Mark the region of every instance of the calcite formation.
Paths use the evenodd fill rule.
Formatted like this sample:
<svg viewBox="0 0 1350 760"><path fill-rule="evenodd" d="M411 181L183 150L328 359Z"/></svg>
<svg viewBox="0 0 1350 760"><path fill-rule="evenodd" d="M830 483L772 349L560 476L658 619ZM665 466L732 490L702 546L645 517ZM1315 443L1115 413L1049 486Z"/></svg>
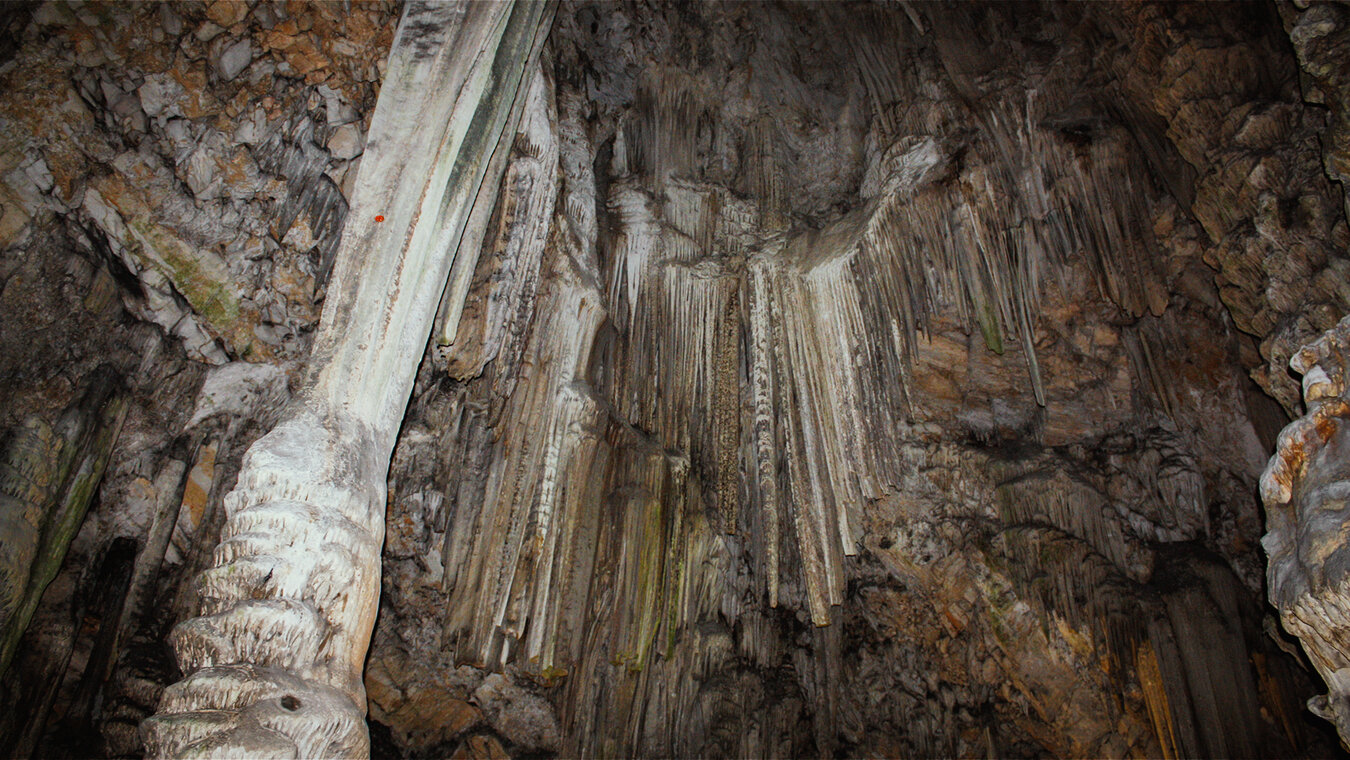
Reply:
<svg viewBox="0 0 1350 760"><path fill-rule="evenodd" d="M1259 625L1254 603L1256 506L1211 517L1211 503L1247 501L1263 454L1240 376L1209 374L1223 348L1177 337L1210 333L1224 317L1214 290L1189 304L1171 294L1191 287L1207 234L1166 186L1185 161L1158 124L1121 121L1148 106L1113 84L1083 92L1073 50L1010 70L987 53L945 49L982 22L1008 38L1039 33L991 11L978 20L850 8L710 9L686 24L577 7L554 25L556 125L516 146L520 171L556 162L562 183L507 185L469 297L507 319L491 338L446 332L427 358L393 465L385 592L369 676L373 713L408 748L448 740L414 728L430 718L403 689L431 681L447 699L473 702L476 682L435 675L464 662L534 678L559 697L560 737L506 736L516 748L577 754L748 755L832 751L934 756L1007 751L1033 741L1062 754L1251 755L1302 741L1277 642L1234 635L1238 619ZM954 645L968 663L959 683L906 681L893 663L943 660ZM970 730L985 699L1059 726L1049 733L995 707L999 730ZM900 639L933 627L933 646L901 650L860 630L860 618ZM804 31L829 22L855 31L836 46ZM1214 546L1229 562L1178 557L1177 545ZM745 66L699 52L701 45L738 50ZM514 308L503 280L539 294ZM1222 449L1198 443L1229 424ZM551 240L528 259L523 239Z"/></svg>
<svg viewBox="0 0 1350 760"><path fill-rule="evenodd" d="M1268 579L1270 601L1280 610L1284 627L1299 637L1308 656L1331 690L1309 702L1310 709L1335 724L1344 741L1350 737L1350 651L1347 645L1346 595L1350 556L1344 539L1346 515L1346 441L1348 416L1346 373L1350 350L1350 320L1343 320L1338 326L1298 352L1291 360L1291 368L1302 375L1307 413L1281 432L1277 449L1261 479L1261 492L1268 511L1268 531L1262 542L1269 556Z"/></svg>
<svg viewBox="0 0 1350 760"><path fill-rule="evenodd" d="M0 8L0 664L0 754L124 757L1334 756L1336 738L1304 705L1346 731L1341 424L1348 343L1342 147L1341 10L1250 4L296 2L190 4L41 3Z"/></svg>
<svg viewBox="0 0 1350 760"><path fill-rule="evenodd" d="M226 518L211 567L198 579L204 614L178 625L170 637L186 679L167 689L156 714L144 724L147 754L154 757L240 755L322 757L368 754L360 676L376 608L385 496L383 477L421 348L452 259L496 144L502 139L519 85L545 28L541 4L427 4L406 8L371 131L364 173L353 193L354 216L346 227L304 388L279 425L248 450L235 489L225 498Z"/></svg>

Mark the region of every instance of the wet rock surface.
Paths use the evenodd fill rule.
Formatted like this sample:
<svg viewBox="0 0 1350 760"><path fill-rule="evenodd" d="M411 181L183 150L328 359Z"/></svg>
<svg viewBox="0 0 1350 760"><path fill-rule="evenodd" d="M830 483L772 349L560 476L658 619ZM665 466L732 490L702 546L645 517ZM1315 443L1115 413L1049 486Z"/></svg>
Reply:
<svg viewBox="0 0 1350 760"><path fill-rule="evenodd" d="M1244 755L1331 751L1300 711L1304 674L1285 655L1289 640L1260 635L1261 524L1254 482L1283 415L1247 377L1281 313L1305 314L1323 295L1272 303L1269 273L1254 279L1249 311L1225 275L1224 251L1256 257L1258 270L1326 267L1344 227L1305 126L1290 58L1267 55L1280 41L1195 10L1128 5L1019 14L1004 6L892 13L864 6L719 7L686 13L660 6L615 13L569 5L555 23L547 128L518 144L457 332L427 357L394 460L382 614L372 652L413 684L463 661L539 680L558 709L565 754L757 755ZM1257 193L1223 138L1248 123L1242 156L1284 151L1275 196L1297 186L1318 223L1299 232L1302 255L1250 233L1245 195ZM1231 107L1259 92L1295 129L1269 130ZM1256 373L1266 389L1289 406L1286 380ZM812 35L817 28L849 28L839 39ZM533 167L562 173L556 191ZM397 701L383 703L375 718L409 708Z"/></svg>
<svg viewBox="0 0 1350 760"><path fill-rule="evenodd" d="M1335 426L1344 328L1299 352L1346 314L1344 178L1344 9L1336 5L1012 4L561 4L539 64L528 72L509 134L466 224L483 242L457 254L389 466L380 606L364 675L374 757L705 756L1334 756L1335 740L1303 704L1330 685L1313 710L1346 725L1339 505L1342 470ZM244 450L275 425L304 377L362 164L378 154L370 124L401 8L393 3L215 2L184 4L41 3L0 8L0 624L33 607L3 681L0 751L9 755L140 756L143 719L163 704L190 712L181 677L165 643L174 624L211 610L212 567ZM73 503L81 471L96 484L73 531L58 527ZM1265 513L1256 486L1280 429L1302 406L1264 483ZM312 708L277 690L263 701L283 720ZM34 593L29 582L41 553L56 570ZM221 696L248 689L213 671Z"/></svg>

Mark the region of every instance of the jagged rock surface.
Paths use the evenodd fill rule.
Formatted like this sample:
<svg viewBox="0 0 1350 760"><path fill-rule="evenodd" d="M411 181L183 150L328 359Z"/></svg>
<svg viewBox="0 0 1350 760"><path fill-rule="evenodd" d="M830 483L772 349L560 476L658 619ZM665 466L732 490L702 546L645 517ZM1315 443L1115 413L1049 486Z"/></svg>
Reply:
<svg viewBox="0 0 1350 760"><path fill-rule="evenodd" d="M371 121L397 16L393 3L222 2L192 4L49 4L0 8L0 375L3 431L19 431L28 416L54 425L101 362L115 365L129 407L99 490L6 675L0 753L137 756L140 720L161 705L159 752L250 723L313 739L314 712L341 715L350 751L364 742L356 643L315 637L354 578L372 582L381 511L386 529L380 611L365 672L373 755L470 757L611 755L1156 756L1323 755L1331 747L1301 713L1310 681L1262 608L1256 477L1280 427L1300 406L1283 361L1345 313L1342 200L1320 171L1335 164L1340 96L1336 10L1278 8L1330 128L1308 107L1275 12L1262 5L564 4L475 194L461 199L463 241L427 287L443 295L425 357L420 322L368 383L332 380L361 362L313 334L357 273L336 263L344 240L372 229L356 195L358 170L381 156ZM306 457L331 444L368 460L353 492L314 494L316 476L288 487L319 507L253 504L281 486L255 461L239 470L252 441L311 399L305 375L326 372L337 395L414 378L413 400L394 392L381 418L399 430L385 502L379 474L388 445L345 432L296 435ZM347 502L366 505L356 534L311 519ZM196 671L185 683L164 652L174 624L196 618L172 637ZM232 749L257 756L274 735L234 731ZM1333 649L1311 647L1313 664L1336 684ZM378 287L353 309L381 308L394 289ZM313 585L285 570L316 557ZM192 712L229 702L217 725ZM240 582L267 598L237 606Z"/></svg>
<svg viewBox="0 0 1350 760"><path fill-rule="evenodd" d="M221 2L177 5L11 4L4 7L3 87L0 225L3 250L3 423L7 441L27 416L50 424L98 362L114 366L131 405L86 520L72 540L64 567L47 588L5 681L6 716L0 739L3 754L140 755L139 725L176 675L163 645L171 624L200 611L189 580L205 569L221 533L222 498L233 482L242 450L271 425L306 357L346 210L395 19L393 3L255 5ZM193 404L204 374L201 362L219 365L194 412ZM239 357L272 365L224 363Z"/></svg>
<svg viewBox="0 0 1350 760"><path fill-rule="evenodd" d="M1335 724L1344 741L1350 741L1350 643L1346 642L1350 621L1347 612L1347 583L1350 579L1350 549L1345 542L1346 508L1346 441L1350 404L1347 400L1347 368L1350 364L1350 318L1293 356L1290 367L1303 376L1303 394L1309 412L1282 431L1276 452L1262 478L1261 491L1267 508L1268 532L1262 541L1269 555L1268 580L1270 602L1279 609L1284 627L1300 639L1314 666L1326 682L1330 693L1311 700L1310 709Z"/></svg>
<svg viewBox="0 0 1350 760"><path fill-rule="evenodd" d="M0 146L3 245L17 244L29 218L53 210L65 220L76 240L138 279L132 312L182 339L192 357L217 364L233 359L292 360L304 357L343 224L356 165L345 146L334 155L328 143L365 133L361 117L370 115L391 28L390 5L366 2L349 15L326 3L259 6L224 0L212 3L127 5L47 3L33 8L27 43L7 66ZM231 78L220 71L220 57L230 59ZM236 50L250 51L246 65Z"/></svg>
<svg viewBox="0 0 1350 760"><path fill-rule="evenodd" d="M1144 117L1158 122L1179 158L1160 173L1180 202L1187 205L1210 243L1203 257L1216 270L1219 293L1237 329L1257 338L1264 367L1254 367L1251 376L1293 416L1299 412L1298 387L1284 370L1289 358L1299 347L1336 323L1350 306L1344 286L1348 232L1340 199L1323 172L1316 147L1322 120L1318 112L1303 105L1309 94L1300 90L1297 68L1287 65L1289 40L1281 32L1275 9L1263 4L1225 7L1194 5L1174 7L1138 2L1101 17L1100 25L1122 49L1111 69ZM1285 60L1286 66L1269 66L1270 60ZM1208 29L1202 36L1191 31L1199 26Z"/></svg>
<svg viewBox="0 0 1350 760"><path fill-rule="evenodd" d="M1273 180L1312 194L1304 205L1327 220L1300 239L1317 252L1301 259L1250 235L1239 217L1211 225L1206 209L1248 209L1249 179L1223 173L1235 158L1219 149L1231 115L1204 100L1252 96L1221 67L1207 74L1215 94L1184 83L1187 15L1132 5L1018 14L1005 7L884 9L867 6L634 6L617 13L578 3L559 13L543 102L527 113L460 321L427 356L392 466L384 596L367 678L373 713L405 752L467 746L483 723L465 718L452 731L427 732L440 715L482 709L457 664L503 672L555 704L563 754L750 755L808 754L1170 756L1275 754L1321 746L1299 718L1300 672L1260 629L1260 512L1252 497L1273 416L1236 366L1258 360L1249 337L1270 335L1205 266L1230 249L1274 267L1323 267L1340 217L1321 183L1292 180L1317 162L1307 143L1255 129L1243 155L1288 152ZM1272 42L1200 14L1212 44L1248 61ZM1252 74L1271 96L1291 100L1291 68ZM1259 278L1252 295L1257 310L1277 309ZM1146 39L1122 31L1142 17ZM538 749L505 736L514 752Z"/></svg>

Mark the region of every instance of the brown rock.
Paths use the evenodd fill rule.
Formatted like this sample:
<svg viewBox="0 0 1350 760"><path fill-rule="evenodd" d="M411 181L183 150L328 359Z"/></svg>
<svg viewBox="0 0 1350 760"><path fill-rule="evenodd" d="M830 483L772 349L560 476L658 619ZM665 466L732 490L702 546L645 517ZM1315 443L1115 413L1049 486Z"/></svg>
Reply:
<svg viewBox="0 0 1350 760"><path fill-rule="evenodd" d="M314 37L306 35L293 38L292 43L287 49L284 58L298 73L307 75L318 70L328 68L332 62L323 54Z"/></svg>
<svg viewBox="0 0 1350 760"><path fill-rule="evenodd" d="M451 756L451 760L509 760L510 756L496 738L489 735L475 735L462 743Z"/></svg>
<svg viewBox="0 0 1350 760"><path fill-rule="evenodd" d="M216 0L208 6L206 12L209 19L221 27L226 28L231 27L243 20L249 12L248 4L242 0Z"/></svg>

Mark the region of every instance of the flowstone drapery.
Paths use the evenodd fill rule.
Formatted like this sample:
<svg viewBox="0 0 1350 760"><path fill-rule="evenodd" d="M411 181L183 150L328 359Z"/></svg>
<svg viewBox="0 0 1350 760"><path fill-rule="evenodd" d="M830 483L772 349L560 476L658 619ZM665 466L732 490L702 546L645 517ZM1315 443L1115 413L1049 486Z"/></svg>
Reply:
<svg viewBox="0 0 1350 760"><path fill-rule="evenodd" d="M282 422L247 453L235 490L226 498L227 519L212 567L200 577L201 615L176 627L171 639L186 679L169 688L144 731L149 756L327 757L364 755L368 750L361 672L376 611L389 456L438 302L458 250L477 252L479 241L464 231L480 189L495 197L488 168L512 117L515 96L548 27L546 3L410 3L401 21L373 122L304 388Z"/></svg>
<svg viewBox="0 0 1350 760"><path fill-rule="evenodd" d="M1350 317L1292 357L1291 368L1303 376L1303 393L1308 413L1288 426L1280 435L1278 448L1261 480L1262 496L1267 507L1268 531L1262 542L1270 558L1267 573L1270 602L1279 609L1284 628L1299 637L1310 660L1328 684L1329 694L1311 699L1309 708L1335 724L1343 742L1350 742L1350 548L1344 539L1350 518L1347 508L1350 497L1350 389L1347 385L1347 370L1350 366Z"/></svg>

